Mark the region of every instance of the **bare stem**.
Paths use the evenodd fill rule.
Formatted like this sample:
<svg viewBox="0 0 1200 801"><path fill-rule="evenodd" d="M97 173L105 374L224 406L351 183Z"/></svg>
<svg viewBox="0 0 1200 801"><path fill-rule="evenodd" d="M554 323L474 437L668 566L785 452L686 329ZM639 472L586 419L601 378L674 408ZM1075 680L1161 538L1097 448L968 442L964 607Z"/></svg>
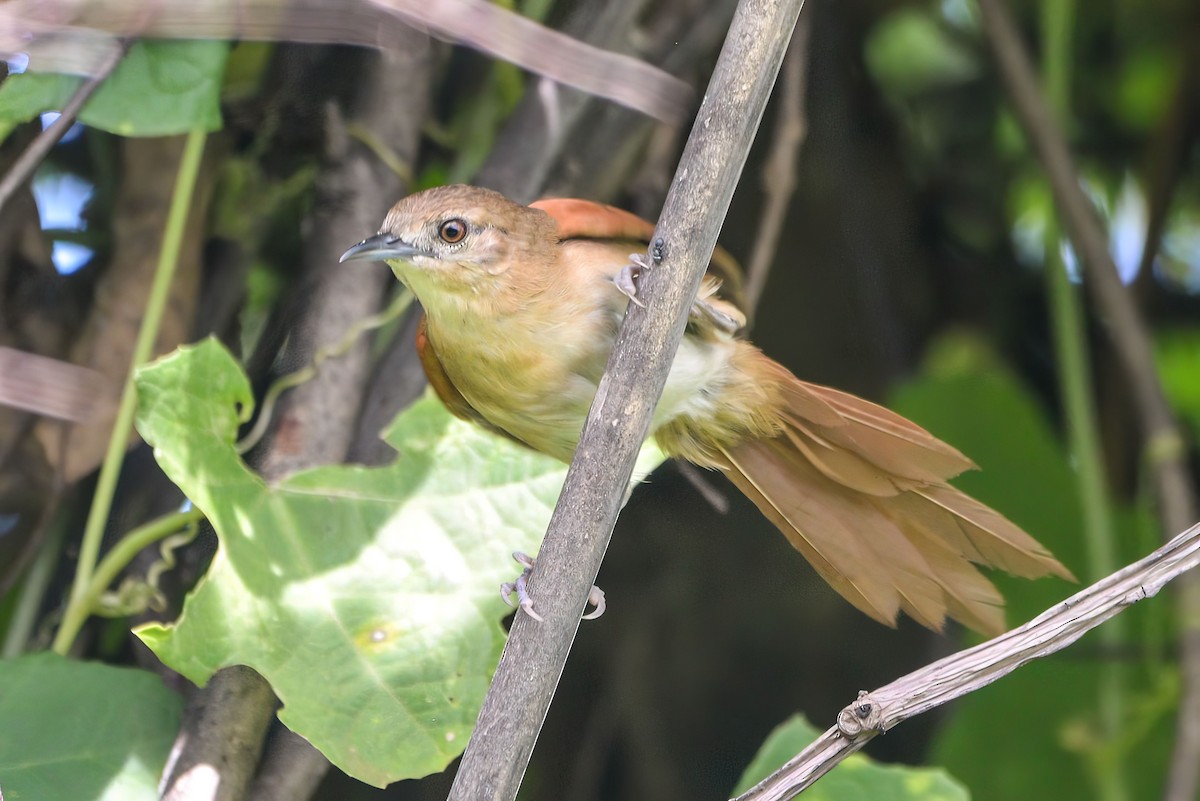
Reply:
<svg viewBox="0 0 1200 801"><path fill-rule="evenodd" d="M1091 353L1087 342L1085 317L1080 290L1072 281L1059 249L1061 230L1053 221L1047 225L1044 267L1051 310L1060 389L1070 449L1075 461L1074 479L1079 491L1088 560L1088 578L1093 579L1110 574L1119 566L1112 506L1104 472L1104 456L1092 387ZM1070 119L1071 49L1075 0L1050 0L1042 6L1043 56L1043 83L1050 106L1064 124ZM1125 712L1125 666L1114 660L1102 666L1098 703L1103 740L1109 744L1119 737ZM1121 753L1111 760L1092 760L1094 788L1102 801L1124 801L1128 796ZM1124 640L1123 628L1116 621L1097 634L1104 647L1115 652Z"/></svg>
<svg viewBox="0 0 1200 801"><path fill-rule="evenodd" d="M177 264L207 135L204 131L196 131L187 135L165 228L159 258L110 439L87 520L63 625L59 628L52 647L55 652L66 655L83 620L91 611L88 594L99 557L101 543L110 512L136 409L135 370L151 358Z"/></svg>
<svg viewBox="0 0 1200 801"><path fill-rule="evenodd" d="M838 723L768 778L734 801L783 801L794 797L876 736L902 722L983 687L1038 658L1060 651L1136 602L1152 597L1169 581L1200 564L1200 524L1196 524L1140 561L1124 568L1054 606L1026 624L993 639L923 667L873 692L863 693L839 714Z"/></svg>
<svg viewBox="0 0 1200 801"><path fill-rule="evenodd" d="M685 324L804 0L741 0L666 200L651 251L656 263L638 290L647 307L630 306L600 384L529 585L544 622L518 614L449 797L453 801L510 801L515 797L573 641L590 587L599 569L640 448L684 330Z"/></svg>

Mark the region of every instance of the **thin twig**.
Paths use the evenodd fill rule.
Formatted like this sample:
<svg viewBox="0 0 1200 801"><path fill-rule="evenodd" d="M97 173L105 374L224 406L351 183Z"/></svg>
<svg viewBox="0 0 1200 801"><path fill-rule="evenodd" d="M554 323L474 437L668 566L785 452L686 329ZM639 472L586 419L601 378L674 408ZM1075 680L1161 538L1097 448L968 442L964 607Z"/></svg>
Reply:
<svg viewBox="0 0 1200 801"><path fill-rule="evenodd" d="M811 15L801 15L782 66L778 97L779 107L771 150L762 168L762 180L765 197L754 247L748 265L744 294L747 312L753 317L775 258L782 229L795 190L798 155L806 137L808 128L805 110L807 90L808 40L811 27Z"/></svg>
<svg viewBox="0 0 1200 801"><path fill-rule="evenodd" d="M1151 281L1153 265L1162 246L1174 197L1183 177L1187 173L1186 162L1197 133L1193 120L1200 106L1200 44L1193 35L1184 37L1182 64L1169 111L1162 126L1148 144L1147 151L1149 155L1145 179L1148 210L1146 229L1137 275L1139 281Z"/></svg>
<svg viewBox="0 0 1200 801"><path fill-rule="evenodd" d="M1081 259L1087 284L1111 336L1114 347L1132 389L1145 443L1144 450L1155 487L1164 532L1182 530L1197 517L1197 503L1187 462L1185 442L1157 376L1152 337L1129 292L1121 282L1095 211L1082 189L1071 155L1038 87L1035 72L1002 0L979 0L984 26L1019 120L1032 147L1044 167L1064 228ZM1171 770L1165 797L1170 801L1194 801L1200 784L1200 575L1180 582L1181 657L1184 685Z"/></svg>
<svg viewBox="0 0 1200 801"><path fill-rule="evenodd" d="M29 179L51 150L69 130L86 103L117 66L128 51L130 40L125 39L120 42L100 65L94 75L83 82L60 112L59 118L37 135L16 160L6 175L0 181L0 213L17 190Z"/></svg>
<svg viewBox="0 0 1200 801"><path fill-rule="evenodd" d="M151 359L174 275L179 262L185 226L192 210L192 198L207 138L207 132L196 131L186 135L153 280L136 340L120 401L87 519L66 610L52 647L57 654L64 655L68 652L83 622L91 612L88 591L98 560L104 532L108 521L136 409L135 369Z"/></svg>
<svg viewBox="0 0 1200 801"><path fill-rule="evenodd" d="M258 444L269 427L276 404L283 392L311 380L318 375L323 364L331 359L343 356L359 343L364 334L382 327L400 316L412 303L413 297L410 291L402 291L397 293L387 308L355 323L345 330L340 339L332 343L318 347L310 360L303 368L277 378L267 390L260 405L257 419L249 432L236 443L235 448L238 454L245 454Z"/></svg>
<svg viewBox="0 0 1200 801"><path fill-rule="evenodd" d="M511 801L516 795L571 646L590 587L598 571L631 476L636 455L648 431L651 415L682 337L687 318L804 0L741 0L661 214L651 255L656 257L639 290L647 308L631 303L590 411L529 585L545 622L518 613L449 797L453 801Z"/></svg>
<svg viewBox="0 0 1200 801"><path fill-rule="evenodd" d="M1056 605L1024 625L981 644L932 663L870 693L863 693L839 714L837 723L787 764L734 801L780 801L794 797L873 738L907 720L992 683L1033 660L1064 649L1091 630L1136 602L1152 597L1169 581L1200 564L1200 524L1196 524L1145 558L1122 569Z"/></svg>

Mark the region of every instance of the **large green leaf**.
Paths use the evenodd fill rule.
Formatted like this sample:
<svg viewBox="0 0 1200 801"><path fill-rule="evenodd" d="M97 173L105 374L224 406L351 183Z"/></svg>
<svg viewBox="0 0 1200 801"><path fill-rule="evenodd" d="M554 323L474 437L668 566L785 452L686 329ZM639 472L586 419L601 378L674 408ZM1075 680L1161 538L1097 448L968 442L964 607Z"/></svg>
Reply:
<svg viewBox="0 0 1200 801"><path fill-rule="evenodd" d="M51 801L55 799L123 801L156 800L158 781L178 727L182 703L178 696L165 688L160 678L146 671L68 660L47 652L0 662L0 788L6 801Z"/></svg>
<svg viewBox="0 0 1200 801"><path fill-rule="evenodd" d="M144 41L134 44L110 77L104 82L82 110L79 119L85 124L125 136L159 136L183 133L197 129L214 130L220 127L219 96L229 44L217 41ZM28 72L11 76L0 85L0 142L4 139L14 126L43 112L60 110L82 82L82 77Z"/></svg>
<svg viewBox="0 0 1200 801"><path fill-rule="evenodd" d="M965 801L970 798L967 790L942 769L881 765L860 754L855 754L845 760L803 794L804 801ZM741 778L735 794L741 794L784 764L819 736L820 732L801 716L795 716L782 724L773 731Z"/></svg>
<svg viewBox="0 0 1200 801"><path fill-rule="evenodd" d="M220 538L219 552L176 624L141 627L138 635L169 665L201 685L220 667L241 663L255 668L269 681L284 704L279 717L349 774L376 785L441 770L462 751L498 658L504 635L499 621L508 611L499 598L498 585L514 576L513 548L535 552L565 475L565 466L453 418L430 396L399 416L385 436L399 453L394 464L386 468L327 467L296 474L272 487L247 469L232 447L237 427L252 402L246 377L223 348L210 341L182 350L139 372L139 428L166 472L210 519Z"/></svg>
<svg viewBox="0 0 1200 801"><path fill-rule="evenodd" d="M1159 333L1156 340L1156 362L1163 385L1178 415L1194 431L1200 434L1200 329L1180 328Z"/></svg>

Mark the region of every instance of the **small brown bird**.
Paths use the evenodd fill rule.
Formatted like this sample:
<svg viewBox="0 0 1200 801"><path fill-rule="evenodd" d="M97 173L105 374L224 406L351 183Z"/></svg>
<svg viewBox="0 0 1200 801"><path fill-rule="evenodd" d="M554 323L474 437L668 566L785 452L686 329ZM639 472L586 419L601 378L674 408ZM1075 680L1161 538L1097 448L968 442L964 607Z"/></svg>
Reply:
<svg viewBox="0 0 1200 801"><path fill-rule="evenodd" d="M932 629L940 629L947 615L985 634L1004 630L1003 597L973 565L993 566L1024 577L1072 576L1040 543L996 512L947 484L948 479L975 466L967 457L914 424L880 406L839 391L801 381L735 333L746 321L735 302L737 265L718 248L653 417L651 432L665 453L723 472L785 535L831 586L867 615L893 626L900 610ZM561 460L570 461L626 307L631 254L645 250L654 226L626 211L583 200L553 199L522 206L489 189L448 185L418 193L399 201L388 213L379 234L348 249L341 259L384 260L421 302L426 315L419 328L416 345L431 385L453 413Z"/></svg>

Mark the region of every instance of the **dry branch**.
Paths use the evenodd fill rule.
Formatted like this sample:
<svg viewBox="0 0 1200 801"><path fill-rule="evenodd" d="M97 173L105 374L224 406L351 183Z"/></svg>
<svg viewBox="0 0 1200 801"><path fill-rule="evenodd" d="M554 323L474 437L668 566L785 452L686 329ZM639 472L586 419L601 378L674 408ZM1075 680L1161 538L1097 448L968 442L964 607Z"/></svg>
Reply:
<svg viewBox="0 0 1200 801"><path fill-rule="evenodd" d="M741 0L661 214L656 235L662 257L640 288L648 308L631 305L600 383L529 586L545 619L541 624L518 614L450 795L451 801L510 801L515 797L578 627L589 588L598 571L624 497L638 451L648 431L651 416L683 334L689 308L695 296L804 0Z"/></svg>
<svg viewBox="0 0 1200 801"><path fill-rule="evenodd" d="M356 231L371 230L404 188L401 180L371 149L346 135L346 121L353 122L379 140L391 143L402 159L412 160L428 101L430 54L417 33L407 30L408 52L366 53L358 67L357 92L340 107L327 103L329 137L303 249L304 257L293 278L295 288L310 301L290 324L290 353L298 363L308 363L317 347L338 340L355 323L377 310L387 276L383 271L353 275L337 269L337 256ZM207 766L222 779L214 785L193 785L185 771L168 766L164 795L172 801L233 801L245 797L260 755L264 735L273 718L276 700L265 680L248 668L235 667L219 671L188 709L176 748L184 766ZM276 435L254 455L257 466L269 481L312 465L341 462L351 445L360 398L370 367L367 341L361 339L347 354L326 364L314 378L285 397L273 422ZM329 764L314 748L289 748L286 736L266 752L262 774L253 790L254 797L308 797ZM377 101L388 93L389 103Z"/></svg>
<svg viewBox="0 0 1200 801"><path fill-rule="evenodd" d="M786 765L734 801L781 801L794 797L880 733L886 732L901 722L981 688L1034 660L1066 648L1086 633L1134 603L1154 596L1165 584L1200 563L1200 524L1196 524L1156 551L1061 602L1024 625L988 641L928 665L870 693L863 693L839 714L837 723Z"/></svg>
<svg viewBox="0 0 1200 801"><path fill-rule="evenodd" d="M152 16L147 20L143 3L125 0L91 2L74 7L31 0L13 0L0 5L0 54L28 52L32 66L41 70L93 75L118 47L117 37L135 34L159 38L234 39L358 45L403 53L406 26L470 47L556 81L667 121L680 118L692 94L684 82L653 66L626 55L606 51L574 39L485 0L236 0L232 3L185 0L154 0Z"/></svg>

